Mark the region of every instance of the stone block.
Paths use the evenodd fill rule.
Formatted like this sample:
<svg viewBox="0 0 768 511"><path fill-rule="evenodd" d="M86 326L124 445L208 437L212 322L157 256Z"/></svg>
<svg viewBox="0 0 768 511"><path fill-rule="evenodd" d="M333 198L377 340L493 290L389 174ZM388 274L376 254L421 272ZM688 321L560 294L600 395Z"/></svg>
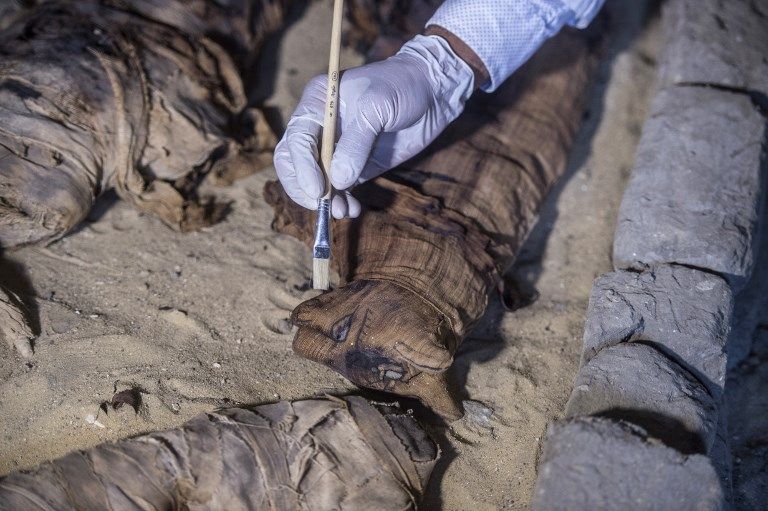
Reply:
<svg viewBox="0 0 768 511"><path fill-rule="evenodd" d="M532 503L532 510L568 510L572 511L613 510L679 510L713 511L724 509L726 505L719 479L709 459L702 455L684 455L648 437L642 429L607 419L579 418L550 425L541 460Z"/></svg>
<svg viewBox="0 0 768 511"><path fill-rule="evenodd" d="M684 453L708 453L712 448L717 430L718 412L715 401L705 387L687 371L652 346L636 343L623 343L602 350L579 370L566 410L568 416L594 415L624 420L643 427L651 436Z"/></svg>
<svg viewBox="0 0 768 511"><path fill-rule="evenodd" d="M672 263L697 267L723 275L737 289L749 278L753 265L755 232L761 216L766 122L746 95L696 87L674 87L659 92L655 98L639 144L635 165L621 204L614 243L614 264L617 269L642 268L655 264Z"/></svg>
<svg viewBox="0 0 768 511"><path fill-rule="evenodd" d="M668 0L665 5L663 14L665 38L665 46L660 59L659 72L662 85L685 83L703 83L756 91L764 95L768 93L768 3L751 0Z"/></svg>
<svg viewBox="0 0 768 511"><path fill-rule="evenodd" d="M618 271L603 275L594 282L585 324L582 365L586 365L601 349L627 341L647 341L695 376L717 400L721 394L725 381L727 358L725 348L733 305L732 295L729 285L718 276L681 266L660 265L642 272Z"/></svg>

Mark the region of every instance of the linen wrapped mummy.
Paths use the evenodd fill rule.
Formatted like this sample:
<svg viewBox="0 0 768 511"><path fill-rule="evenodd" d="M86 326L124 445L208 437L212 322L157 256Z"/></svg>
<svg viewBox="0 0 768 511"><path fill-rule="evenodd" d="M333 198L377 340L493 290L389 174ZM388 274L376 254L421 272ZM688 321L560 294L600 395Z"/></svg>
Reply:
<svg viewBox="0 0 768 511"><path fill-rule="evenodd" d="M377 408L361 398L345 398L274 403L250 410L234 408L198 416L179 428L147 435L70 454L56 461L45 463L33 471L13 473L0 481L0 510L107 509L118 511L140 509L237 510L308 510L415 509L439 455L438 448L411 416L389 407Z"/></svg>
<svg viewBox="0 0 768 511"><path fill-rule="evenodd" d="M474 97L464 114L423 155L355 190L365 209L360 219L334 222L332 262L340 274L343 286L298 306L291 317L299 328L293 344L296 353L327 365L361 386L418 398L446 417L455 418L462 415L450 393L446 374L461 339L486 310L490 293L499 287L502 272L510 265L534 223L539 206L565 168L567 156L581 121L585 96L596 61L598 38L592 33L566 30L543 47L539 53L494 94ZM313 213L294 205L275 182L265 188L265 196L275 210L274 228L312 244Z"/></svg>
<svg viewBox="0 0 768 511"><path fill-rule="evenodd" d="M54 240L68 232L85 217L98 195L110 188L142 210L151 212L176 229L187 230L214 222L222 215L222 207L199 200L194 192L202 176L211 173L243 174L269 163L274 139L258 111L248 109L240 70L250 65L263 40L281 26L283 5L289 0L231 0L212 2L201 0L64 0L44 2L16 15L11 24L0 32L0 244L5 247Z"/></svg>

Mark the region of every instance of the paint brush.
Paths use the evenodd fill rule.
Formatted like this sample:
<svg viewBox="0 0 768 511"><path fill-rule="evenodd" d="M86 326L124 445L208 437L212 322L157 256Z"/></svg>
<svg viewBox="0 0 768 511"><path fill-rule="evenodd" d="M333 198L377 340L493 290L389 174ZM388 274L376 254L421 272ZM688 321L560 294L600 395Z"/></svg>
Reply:
<svg viewBox="0 0 768 511"><path fill-rule="evenodd" d="M321 146L321 165L325 179L325 195L319 199L314 243L313 248L313 288L319 290L325 290L329 288L331 245L331 204L333 191L329 177L331 162L334 150L338 110L340 53L341 43L341 31L344 0L334 0L334 6L330 48L326 106Z"/></svg>

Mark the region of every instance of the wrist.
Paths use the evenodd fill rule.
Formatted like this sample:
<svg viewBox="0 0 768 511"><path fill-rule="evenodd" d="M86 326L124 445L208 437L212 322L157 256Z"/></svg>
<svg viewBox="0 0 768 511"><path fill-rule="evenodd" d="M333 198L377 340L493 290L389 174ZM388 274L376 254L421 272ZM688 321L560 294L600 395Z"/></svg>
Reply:
<svg viewBox="0 0 768 511"><path fill-rule="evenodd" d="M495 90L515 71L528 60L533 53L549 38L558 32L562 26L571 20L573 13L565 4L565 0L509 0L493 2L484 2L476 0L447 0L441 4L426 26L438 26L453 34L471 48L483 63L490 76L490 80L480 86L487 92Z"/></svg>
<svg viewBox="0 0 768 511"><path fill-rule="evenodd" d="M478 55L466 43L453 33L441 26L437 25L429 25L424 32L424 36L437 36L442 38L446 41L457 57L464 61L472 70L474 75L474 90L478 89L490 80L490 75L485 65Z"/></svg>
<svg viewBox="0 0 768 511"><path fill-rule="evenodd" d="M396 57L413 60L432 90L434 100L439 107L438 112L450 122L454 119L463 111L464 105L475 90L475 77L473 69L462 59L456 55L446 40L438 36L431 36L417 35L403 46Z"/></svg>

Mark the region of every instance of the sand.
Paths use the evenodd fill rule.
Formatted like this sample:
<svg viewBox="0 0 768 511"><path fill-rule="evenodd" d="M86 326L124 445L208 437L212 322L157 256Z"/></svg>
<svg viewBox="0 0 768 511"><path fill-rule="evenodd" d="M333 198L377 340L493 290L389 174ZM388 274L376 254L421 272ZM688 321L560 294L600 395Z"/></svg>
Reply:
<svg viewBox="0 0 768 511"><path fill-rule="evenodd" d="M276 177L269 168L230 187L207 190L232 202L232 212L224 222L197 233L179 234L108 194L76 232L46 248L28 248L5 254L0 266L1 282L24 294L40 326L33 359L26 361L0 343L0 474L31 466L71 451L144 432L177 426L197 413L225 406L253 404L355 390L348 381L320 365L300 359L291 352L292 328L287 318L295 305L310 297L311 254L294 239L270 231L272 212L260 195L265 182ZM437 428L446 455L435 473L426 500L426 509L526 509L530 500L542 438L548 422L561 416L578 365L584 314L593 278L611 269L611 247L616 214L652 91L659 38L658 21L642 19L634 0L608 2L615 33L600 70L568 174L545 204L540 221L509 275L526 293L538 295L532 305L507 313L496 299L487 315L458 352L455 370L476 413L446 428ZM276 65L277 74L251 96L267 96L272 120L285 123L307 80L325 69L330 2L314 2L264 58L265 77ZM129 388L141 398L137 409L106 406L115 393ZM752 370L749 382L764 389L768 373ZM346 67L360 63L363 58L347 48L342 61ZM762 326L762 352L741 360L764 360L768 336ZM753 404L755 394L736 397Z"/></svg>

